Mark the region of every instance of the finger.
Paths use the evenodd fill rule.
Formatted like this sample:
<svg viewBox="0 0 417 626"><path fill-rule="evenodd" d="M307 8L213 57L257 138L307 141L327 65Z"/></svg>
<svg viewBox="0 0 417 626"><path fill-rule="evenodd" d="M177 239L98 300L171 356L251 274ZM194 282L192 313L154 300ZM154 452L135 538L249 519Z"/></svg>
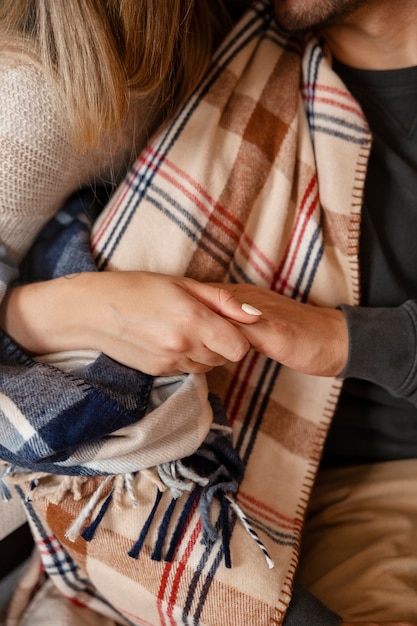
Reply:
<svg viewBox="0 0 417 626"><path fill-rule="evenodd" d="M214 366L207 365L207 364L192 360L191 358L184 358L178 362L171 368L165 369L163 376L171 376L187 374L204 374L212 370Z"/></svg>
<svg viewBox="0 0 417 626"><path fill-rule="evenodd" d="M196 362L189 359L185 363L181 365L181 373L199 374L203 374L207 373L213 369L213 367L206 364Z"/></svg>
<svg viewBox="0 0 417 626"><path fill-rule="evenodd" d="M222 366L229 360L222 355L207 349L203 351L199 351L197 355L194 356L193 354L188 355L188 360L196 364L210 368Z"/></svg>
<svg viewBox="0 0 417 626"><path fill-rule="evenodd" d="M163 365L159 364L158 367L153 369L153 375L172 376L191 373L194 374L202 374L210 371L217 366L224 365L227 361L225 358L206 350L206 354L202 355L201 352L194 358L188 356L184 356L171 363L165 362Z"/></svg>
<svg viewBox="0 0 417 626"><path fill-rule="evenodd" d="M214 312L224 317L229 318L242 323L254 323L262 316L262 312L254 306L249 303L243 303L228 290L220 286L202 283L191 280L186 281L186 290L194 297Z"/></svg>
<svg viewBox="0 0 417 626"><path fill-rule="evenodd" d="M176 376L186 374L203 374L213 370L212 366L205 364L196 362L190 359L185 359L179 363L174 364L156 364L152 363L141 367L141 371L155 377L162 376Z"/></svg>
<svg viewBox="0 0 417 626"><path fill-rule="evenodd" d="M250 344L248 340L240 330L234 326L234 322L230 322L220 317L215 316L211 324L204 327L201 338L206 348L213 353L224 359L224 361L237 362L241 361L246 355L250 348ZM222 363L215 363L221 365Z"/></svg>

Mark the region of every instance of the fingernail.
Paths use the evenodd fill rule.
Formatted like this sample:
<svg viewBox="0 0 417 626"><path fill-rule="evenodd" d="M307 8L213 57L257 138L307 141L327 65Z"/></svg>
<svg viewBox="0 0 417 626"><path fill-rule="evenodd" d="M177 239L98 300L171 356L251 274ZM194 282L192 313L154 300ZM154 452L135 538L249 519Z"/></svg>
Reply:
<svg viewBox="0 0 417 626"><path fill-rule="evenodd" d="M261 311L258 309L249 304L245 303L244 302L241 306L241 309L245 312L250 315L258 316L262 315L262 311Z"/></svg>

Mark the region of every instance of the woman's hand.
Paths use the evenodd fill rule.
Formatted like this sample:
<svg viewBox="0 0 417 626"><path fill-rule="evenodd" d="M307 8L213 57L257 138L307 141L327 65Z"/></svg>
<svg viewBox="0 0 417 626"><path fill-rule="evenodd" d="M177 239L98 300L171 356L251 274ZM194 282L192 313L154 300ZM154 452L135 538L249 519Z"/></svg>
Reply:
<svg viewBox="0 0 417 626"><path fill-rule="evenodd" d="M303 304L264 288L246 284L226 284L222 285L242 303L249 303L262 312L256 323L247 326L236 319L236 324L255 350L293 369L309 374L320 376L336 376L342 371L348 356L348 330L343 313L339 310Z"/></svg>
<svg viewBox="0 0 417 626"><path fill-rule="evenodd" d="M10 291L1 310L0 324L23 349L33 354L44 354L74 349L97 349L124 364L154 375L169 375L186 372L204 372L227 361L238 361L243 358L250 346L242 331L226 318L243 323L245 329L257 318L242 311L239 301L221 285L211 286L186 278L143 272L103 272L79 274L16 288Z"/></svg>

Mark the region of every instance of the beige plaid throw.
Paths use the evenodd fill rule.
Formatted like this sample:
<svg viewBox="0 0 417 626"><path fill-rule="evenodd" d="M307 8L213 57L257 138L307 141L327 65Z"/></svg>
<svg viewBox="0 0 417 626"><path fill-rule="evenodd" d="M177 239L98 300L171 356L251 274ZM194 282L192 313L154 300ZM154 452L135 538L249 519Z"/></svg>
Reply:
<svg viewBox="0 0 417 626"><path fill-rule="evenodd" d="M190 276L202 281L253 282L302 301L335 306L341 303L358 303L358 235L363 186L370 139L362 112L331 70L317 41L287 40L276 28L269 2L260 0L249 10L219 50L203 83L170 125L144 151L93 229L92 247L99 270L138 269ZM28 477L37 480L26 505L48 575L65 595L124 624L151 626L182 624L205 626L263 626L282 623L290 598L306 507L328 427L342 382L300 374L251 351L242 362L221 367L208 376L208 388L221 398L233 431L234 446L244 465L244 475L236 501L276 566L272 567L232 505L229 543L232 568L225 567L222 531L214 542L202 541L202 520L196 503L187 492L175 499L152 468L130 474L102 478ZM67 532L83 514L86 522L100 518L93 538L89 540ZM210 513L214 528L221 529L225 512L221 502L214 501ZM148 533L137 555L132 547L148 522ZM183 455L181 437L172 435L176 459ZM177 541L170 560L164 561L175 533ZM21 481L20 493L27 493L29 481Z"/></svg>

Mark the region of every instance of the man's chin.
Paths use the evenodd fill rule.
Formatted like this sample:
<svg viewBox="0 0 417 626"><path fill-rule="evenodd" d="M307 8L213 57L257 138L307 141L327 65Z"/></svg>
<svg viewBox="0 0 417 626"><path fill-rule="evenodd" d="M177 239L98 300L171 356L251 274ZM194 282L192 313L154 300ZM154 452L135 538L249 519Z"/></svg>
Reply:
<svg viewBox="0 0 417 626"><path fill-rule="evenodd" d="M275 13L278 24L281 29L289 33L302 33L311 29L311 19L310 10L306 9L303 2L298 2L300 3L284 0L274 0Z"/></svg>
<svg viewBox="0 0 417 626"><path fill-rule="evenodd" d="M304 32L342 24L359 9L366 4L368 0L326 0L274 0L276 18L280 28L289 33L304 33Z"/></svg>

